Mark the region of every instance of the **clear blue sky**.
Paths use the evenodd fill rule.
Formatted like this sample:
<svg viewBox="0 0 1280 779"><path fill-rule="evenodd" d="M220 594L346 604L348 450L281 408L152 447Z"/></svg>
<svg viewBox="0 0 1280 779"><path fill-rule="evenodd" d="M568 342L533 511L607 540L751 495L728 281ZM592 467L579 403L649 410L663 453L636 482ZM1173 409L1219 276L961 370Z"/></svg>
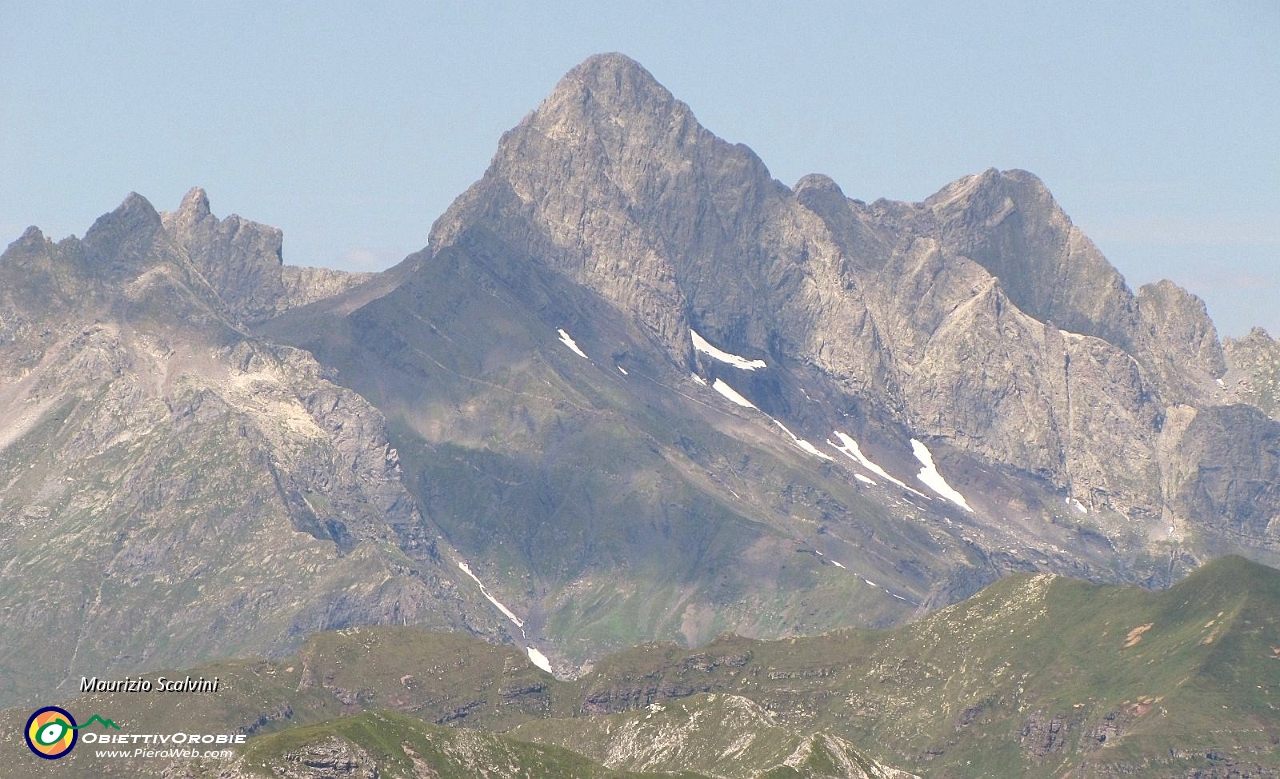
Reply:
<svg viewBox="0 0 1280 779"><path fill-rule="evenodd" d="M425 244L430 224L486 167L500 135L540 102L566 70L594 52L621 50L642 62L715 133L752 147L787 185L810 171L830 174L851 197L920 200L954 178L990 167L1029 169L1044 179L1065 208L1134 286L1168 276L1203 297L1224 333L1238 336L1257 323L1280 336L1280 3L1270 0L1201 3L1131 2L636 3L472 2L444 3L90 2L70 3L0 0L0 245L35 223L56 237L79 233L135 190L166 211L194 184L207 188L216 214L237 213L284 229L286 262L364 269L383 268Z"/></svg>

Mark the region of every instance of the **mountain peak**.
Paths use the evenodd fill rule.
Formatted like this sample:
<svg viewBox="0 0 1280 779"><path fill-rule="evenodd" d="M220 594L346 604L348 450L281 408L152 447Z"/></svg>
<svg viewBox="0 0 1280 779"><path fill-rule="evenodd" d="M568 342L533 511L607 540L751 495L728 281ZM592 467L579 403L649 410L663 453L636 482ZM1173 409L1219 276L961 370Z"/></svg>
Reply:
<svg viewBox="0 0 1280 779"><path fill-rule="evenodd" d="M184 197L176 211L167 212L162 215L162 220L165 227L169 232L176 235L189 230L195 225L203 222L212 218L215 224L221 221L212 215L209 199L206 191L199 187L192 187Z"/></svg>
<svg viewBox="0 0 1280 779"><path fill-rule="evenodd" d="M146 198L135 192L130 192L115 210L99 218L85 235L86 242L93 243L92 239L105 232L116 234L141 233L149 236L161 229L161 219L159 214Z"/></svg>
<svg viewBox="0 0 1280 779"><path fill-rule="evenodd" d="M158 220L160 216L148 199L136 192L130 192L113 214L143 219L149 222Z"/></svg>
<svg viewBox="0 0 1280 779"><path fill-rule="evenodd" d="M39 227L32 225L27 228L15 243L37 245L45 243L47 239Z"/></svg>
<svg viewBox="0 0 1280 779"><path fill-rule="evenodd" d="M611 52L591 56L570 70L561 80L555 91L559 91L559 87L580 84L599 89L621 89L625 86L647 90L657 89L664 93L669 94L639 62L621 53Z"/></svg>
<svg viewBox="0 0 1280 779"><path fill-rule="evenodd" d="M557 124L566 119L595 119L612 118L643 113L664 113L676 102L672 94L664 87L639 63L623 54L607 53L592 56L568 72L535 113L541 124L547 122Z"/></svg>
<svg viewBox="0 0 1280 779"><path fill-rule="evenodd" d="M846 197L838 184L830 177L824 174L810 173L799 179L792 189L798 196L804 192L817 192L823 195L833 194L842 198Z"/></svg>
<svg viewBox="0 0 1280 779"><path fill-rule="evenodd" d="M211 215L210 203L206 191L199 187L193 187L184 197L178 209L178 214L194 220L199 220Z"/></svg>
<svg viewBox="0 0 1280 779"><path fill-rule="evenodd" d="M1016 202L1041 205L1050 210L1059 210L1047 186L1034 174L1024 170L1016 169L1002 171L992 167L980 173L965 176L947 185L924 202L939 213L951 209L971 207L974 203L1011 198Z"/></svg>

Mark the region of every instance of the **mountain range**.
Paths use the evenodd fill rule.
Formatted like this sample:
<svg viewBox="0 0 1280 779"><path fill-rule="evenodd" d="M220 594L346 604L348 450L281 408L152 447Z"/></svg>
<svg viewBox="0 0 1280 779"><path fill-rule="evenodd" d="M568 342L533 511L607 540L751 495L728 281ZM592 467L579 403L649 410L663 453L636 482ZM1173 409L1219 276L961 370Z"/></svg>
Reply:
<svg viewBox="0 0 1280 779"><path fill-rule="evenodd" d="M54 242L32 227L0 254L0 551L0 706L71 696L80 680L252 655L289 656L314 632L386 624L459 632L510 645L562 678L584 677L607 654L659 638L696 648L727 631L752 639L787 639L851 627L890 628L937 611L1016 571L1164 589L1224 553L1280 567L1280 345L1262 330L1223 342L1199 299L1168 281L1133 290L1030 172L989 170L951 183L921 203L852 200L821 174L786 187L749 148L719 139L636 62L617 54L595 56L568 73L544 102L502 138L488 171L434 224L423 250L375 276L284 265L280 231L233 215L219 220L199 188L166 214L134 194L79 237Z"/></svg>

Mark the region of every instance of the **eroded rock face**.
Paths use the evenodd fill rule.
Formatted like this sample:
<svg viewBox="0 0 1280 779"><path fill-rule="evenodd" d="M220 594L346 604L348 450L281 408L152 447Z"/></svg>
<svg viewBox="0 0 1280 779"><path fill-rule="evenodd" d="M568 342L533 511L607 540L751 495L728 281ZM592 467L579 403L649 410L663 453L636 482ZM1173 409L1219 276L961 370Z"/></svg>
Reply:
<svg viewBox="0 0 1280 779"><path fill-rule="evenodd" d="M196 187L186 195L178 210L163 216L164 227L185 250L192 263L217 292L238 320L254 321L274 313L284 292L281 276L283 235L279 229L242 219L234 214L222 220L212 215L206 193Z"/></svg>
<svg viewBox="0 0 1280 779"><path fill-rule="evenodd" d="M1216 406L1200 410L1185 427L1169 465L1174 480L1170 487L1170 501L1179 515L1197 518L1196 525L1222 538L1249 538L1269 548L1280 546L1280 482L1276 477L1280 464L1280 424L1252 406L1239 404L1228 406Z"/></svg>
<svg viewBox="0 0 1280 779"><path fill-rule="evenodd" d="M1140 335L1141 354L1159 379L1163 397L1166 402L1212 403L1216 383L1227 371L1225 355L1215 327L1209 318L1203 301L1169 281L1165 280L1157 283L1145 285L1138 290L1137 300L1142 328Z"/></svg>
<svg viewBox="0 0 1280 779"><path fill-rule="evenodd" d="M193 188L184 198L177 211L162 214L163 228L186 253L192 265L215 291L234 321L253 324L292 308L337 295L368 279L373 274L355 274L330 269L283 266L283 235L279 229L231 215L221 220L212 214L208 197L203 189Z"/></svg>
<svg viewBox="0 0 1280 779"><path fill-rule="evenodd" d="M332 737L285 754L275 765L276 775L284 779L377 779L380 774L375 760L361 748L344 739Z"/></svg>
<svg viewBox="0 0 1280 779"><path fill-rule="evenodd" d="M1223 383L1224 393L1227 399L1250 404L1264 411L1274 418L1280 419L1280 343L1261 328L1255 328L1242 339L1227 339L1223 345L1230 370Z"/></svg>

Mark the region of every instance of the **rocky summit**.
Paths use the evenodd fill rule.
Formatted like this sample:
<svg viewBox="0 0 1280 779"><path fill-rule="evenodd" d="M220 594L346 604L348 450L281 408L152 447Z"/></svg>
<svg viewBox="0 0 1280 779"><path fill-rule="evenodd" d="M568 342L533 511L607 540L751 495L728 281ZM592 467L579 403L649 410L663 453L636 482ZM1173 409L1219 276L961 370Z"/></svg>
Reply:
<svg viewBox="0 0 1280 779"><path fill-rule="evenodd" d="M1030 172L987 170L949 184L921 203L851 200L825 175L780 184L750 149L719 139L635 61L614 53L587 59L500 142L489 169L433 226L425 248L380 275L359 275L284 265L281 231L235 216L218 219L199 188L165 215L135 194L79 237L54 242L32 227L0 254L0 552L0 705L71 695L82 675L108 676L250 654L285 656L316 631L364 625L411 625L473 634L514 648L565 679L586 673L605 653L660 638L695 647L726 631L757 639L789 638L853 626L889 628L953 603L1014 571L1165 588L1214 557L1229 553L1280 566L1280 431L1274 391L1280 350L1262 331L1223 345L1199 298L1167 281L1133 290ZM788 734L774 752L848 755L845 743Z"/></svg>

